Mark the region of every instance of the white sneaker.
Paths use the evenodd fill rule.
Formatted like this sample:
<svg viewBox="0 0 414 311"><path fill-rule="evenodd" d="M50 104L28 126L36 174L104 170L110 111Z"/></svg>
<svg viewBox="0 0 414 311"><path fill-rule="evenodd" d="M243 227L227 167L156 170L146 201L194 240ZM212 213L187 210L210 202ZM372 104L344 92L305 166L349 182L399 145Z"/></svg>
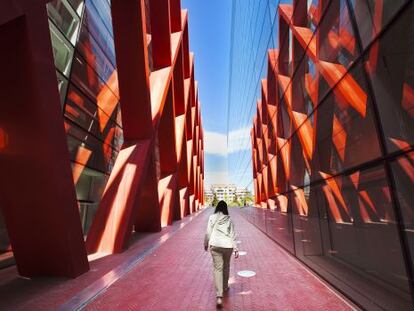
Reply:
<svg viewBox="0 0 414 311"><path fill-rule="evenodd" d="M217 307L220 308L222 307L222 298L221 297L217 297L216 304Z"/></svg>

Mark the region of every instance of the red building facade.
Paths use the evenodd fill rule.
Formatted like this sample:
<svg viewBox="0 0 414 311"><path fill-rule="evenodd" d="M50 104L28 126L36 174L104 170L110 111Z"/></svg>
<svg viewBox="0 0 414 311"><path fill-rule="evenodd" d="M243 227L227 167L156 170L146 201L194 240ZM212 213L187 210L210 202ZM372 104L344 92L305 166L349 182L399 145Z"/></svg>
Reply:
<svg viewBox="0 0 414 311"><path fill-rule="evenodd" d="M98 252L114 253L126 250L132 232L154 232L200 209L203 204L204 147L201 115L197 84L194 78L194 55L189 51L187 10L182 10L179 0L142 1L138 0L116 1L99 0L7 1L0 3L0 41L3 48L1 52L0 159L0 263L7 264L15 261L22 276L46 275L75 277L89 270L87 254Z"/></svg>
<svg viewBox="0 0 414 311"><path fill-rule="evenodd" d="M278 49L268 50L268 73L261 85L261 98L257 102L257 110L251 133L254 186L257 209L247 211L248 217L270 236L336 287L366 309L413 309L414 195L414 113L413 81L414 67L414 7L412 1L351 1L333 0L307 1L297 0L290 4L279 4L278 9Z"/></svg>

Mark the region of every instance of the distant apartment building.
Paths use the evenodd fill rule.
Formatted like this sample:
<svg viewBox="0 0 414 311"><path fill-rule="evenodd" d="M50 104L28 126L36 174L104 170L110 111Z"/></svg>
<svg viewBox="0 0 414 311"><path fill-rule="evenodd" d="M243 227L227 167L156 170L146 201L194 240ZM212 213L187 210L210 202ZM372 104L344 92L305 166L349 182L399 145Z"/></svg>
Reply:
<svg viewBox="0 0 414 311"><path fill-rule="evenodd" d="M238 201L240 202L244 201L247 197L251 196L251 192L246 188L238 188L233 184L212 184L209 189L206 189L204 194L206 202L213 202L215 196L218 201L223 200L229 203L230 202Z"/></svg>

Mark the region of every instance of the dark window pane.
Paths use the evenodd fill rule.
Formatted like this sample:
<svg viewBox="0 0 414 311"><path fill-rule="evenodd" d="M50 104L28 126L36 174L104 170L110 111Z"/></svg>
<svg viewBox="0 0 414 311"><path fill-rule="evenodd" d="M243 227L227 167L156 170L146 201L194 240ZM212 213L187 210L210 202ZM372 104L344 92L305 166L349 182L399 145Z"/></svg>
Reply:
<svg viewBox="0 0 414 311"><path fill-rule="evenodd" d="M15 264L15 262L7 230L4 220L2 212L0 207L0 269Z"/></svg>
<svg viewBox="0 0 414 311"><path fill-rule="evenodd" d="M107 82L112 78L110 77L114 74L114 66L103 52L100 47L96 41L90 34L86 27L82 27L78 43L77 45L77 49L90 66L97 72L101 79Z"/></svg>
<svg viewBox="0 0 414 311"><path fill-rule="evenodd" d="M318 107L316 111L316 146L314 152L312 173L313 171L313 179L325 178L332 174L338 173L345 169L352 167L377 158L381 156L379 141L374 122L374 117L371 100L368 93L363 72L360 66L356 66L351 72L346 74L345 76L323 102Z"/></svg>
<svg viewBox="0 0 414 311"><path fill-rule="evenodd" d="M95 137L118 150L122 142L122 130L117 129L118 125L106 113L90 101L75 87L71 85L69 89L65 109L65 116L87 131L94 135ZM113 117L117 117L115 113Z"/></svg>
<svg viewBox="0 0 414 311"><path fill-rule="evenodd" d="M407 1L405 0L387 0L383 1L369 0L351 0L351 4L355 17L362 43L364 47L368 46L384 27L385 28L398 11Z"/></svg>
<svg viewBox="0 0 414 311"><path fill-rule="evenodd" d="M72 59L74 50L72 45L69 42L51 22L49 22L51 38L52 45L55 65L57 69L61 71L65 76L69 77Z"/></svg>
<svg viewBox="0 0 414 311"><path fill-rule="evenodd" d="M285 197L283 197L283 202L281 203L282 196L278 196L280 197L276 198L277 209L273 210L265 210L266 222L266 233L285 248L292 253L294 252L293 244L292 223L291 217L290 213L284 212L281 211L281 204L286 204L287 206L287 201Z"/></svg>
<svg viewBox="0 0 414 311"><path fill-rule="evenodd" d="M307 13L308 19L308 26L312 31L313 32L315 31L316 27L319 23L320 19L320 14L318 9L319 5L319 0L308 0L307 3L307 9L308 15Z"/></svg>
<svg viewBox="0 0 414 311"><path fill-rule="evenodd" d="M327 10L318 30L320 42L319 43L319 59L323 61L339 64L347 68L359 54L356 43L356 39L354 34L350 16L347 8L346 0L332 0Z"/></svg>
<svg viewBox="0 0 414 311"><path fill-rule="evenodd" d="M62 75L59 71L56 71L57 77L58 87L60 95L61 103L62 107L63 107L65 100L67 90L68 86L68 81L66 77Z"/></svg>
<svg viewBox="0 0 414 311"><path fill-rule="evenodd" d="M1 209L0 210L0 255L5 252L10 251L11 251L11 248L7 230L4 220L3 215Z"/></svg>
<svg viewBox="0 0 414 311"><path fill-rule="evenodd" d="M76 13L66 0L55 0L47 4L48 16L62 32L71 43L75 45L79 31L80 21L79 17Z"/></svg>
<svg viewBox="0 0 414 311"><path fill-rule="evenodd" d="M405 232L408 242L412 259L414 259L414 191L413 193L414 185L414 151L398 158L392 162L392 169L396 186L396 190L400 208L402 213Z"/></svg>
<svg viewBox="0 0 414 311"><path fill-rule="evenodd" d="M412 308L410 292L402 251L387 179L384 168L380 167L356 172L351 175L341 176L327 180L321 185L311 186L308 196L305 189L297 189L292 194L296 254L313 268L326 277L342 290L352 295L363 295L366 301L374 302L378 307L390 310L403 310Z"/></svg>
<svg viewBox="0 0 414 311"><path fill-rule="evenodd" d="M68 145L71 158L72 161L81 165L84 165L89 167L109 174L113 167L117 155L117 151L109 145L99 140L70 121L66 119L65 126L67 133Z"/></svg>
<svg viewBox="0 0 414 311"><path fill-rule="evenodd" d="M323 99L327 92L334 87L345 74L350 66L359 56L360 52L357 48L357 41L354 33L348 9L346 4L347 0L333 0L329 6L318 30L317 34L319 41L319 49L318 60L316 67L320 75L318 95L319 101Z"/></svg>
<svg viewBox="0 0 414 311"><path fill-rule="evenodd" d="M79 202L79 206L81 219L84 235L86 236L91 225L103 193L105 187L109 176L94 170L92 170L84 166L78 165L76 163L72 165L73 173L75 175L80 175L75 184L76 190L77 198Z"/></svg>
<svg viewBox="0 0 414 311"><path fill-rule="evenodd" d="M75 11L76 11L79 16L81 16L83 9L85 0L68 0L72 6Z"/></svg>
<svg viewBox="0 0 414 311"><path fill-rule="evenodd" d="M380 38L379 42L375 43L367 54L366 61L366 67L370 75L377 105L381 118L382 128L384 132L387 148L389 152L405 149L414 144L414 25L413 21L414 11L414 5L408 9L391 25L389 30Z"/></svg>
<svg viewBox="0 0 414 311"><path fill-rule="evenodd" d="M76 53L74 59L71 77L71 81L77 85L80 89L108 115L112 115L118 103L118 98L107 84L102 81L96 73L83 59L83 58ZM109 81L111 87L117 90L118 88L118 81L116 75L112 75Z"/></svg>
<svg viewBox="0 0 414 311"><path fill-rule="evenodd" d="M104 25L98 14L90 6L84 11L83 23L87 28L99 45L103 51L113 64L115 64L115 58L114 41L112 35L108 31L108 30Z"/></svg>

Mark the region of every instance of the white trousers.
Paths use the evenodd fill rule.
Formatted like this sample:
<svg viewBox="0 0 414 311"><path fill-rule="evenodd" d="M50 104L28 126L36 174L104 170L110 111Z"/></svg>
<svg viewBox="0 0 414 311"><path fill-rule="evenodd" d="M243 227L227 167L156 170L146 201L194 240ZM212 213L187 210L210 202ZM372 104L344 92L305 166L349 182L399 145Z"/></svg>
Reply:
<svg viewBox="0 0 414 311"><path fill-rule="evenodd" d="M215 281L216 297L223 297L223 289L227 288L228 284L230 269L230 261L233 249L231 248L224 248L211 246L210 250L212 255L213 261L214 283Z"/></svg>

